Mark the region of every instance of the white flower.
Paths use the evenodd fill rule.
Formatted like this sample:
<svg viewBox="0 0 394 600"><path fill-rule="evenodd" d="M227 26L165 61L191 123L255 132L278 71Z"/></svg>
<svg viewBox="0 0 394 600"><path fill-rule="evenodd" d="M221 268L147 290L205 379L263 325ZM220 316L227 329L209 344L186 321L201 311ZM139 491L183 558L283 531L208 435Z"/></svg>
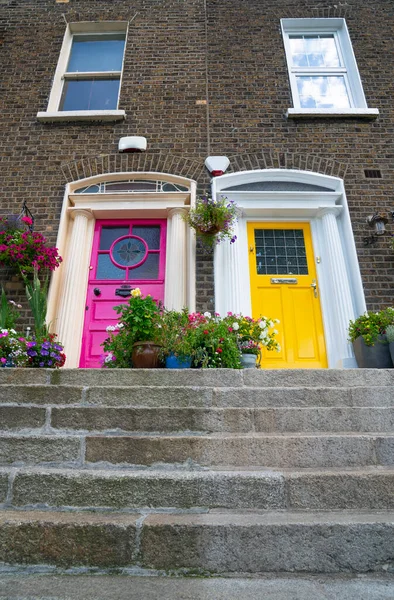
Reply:
<svg viewBox="0 0 394 600"><path fill-rule="evenodd" d="M124 327L124 323L118 323L116 324L114 329L118 329L119 330L123 328Z"/></svg>
<svg viewBox="0 0 394 600"><path fill-rule="evenodd" d="M211 318L211 313L207 311L208 312L205 312L203 316L207 318Z"/></svg>
<svg viewBox="0 0 394 600"><path fill-rule="evenodd" d="M232 329L236 331L239 330L239 324L236 322L235 321L232 325Z"/></svg>
<svg viewBox="0 0 394 600"><path fill-rule="evenodd" d="M278 334L278 330L274 329L273 332L273 334L277 335Z"/></svg>
<svg viewBox="0 0 394 600"><path fill-rule="evenodd" d="M276 348L276 351L279 352L281 351L281 347L279 343Z"/></svg>
<svg viewBox="0 0 394 600"><path fill-rule="evenodd" d="M114 326L109 325L109 326L106 327L106 332L111 332L115 331L116 327Z"/></svg>
<svg viewBox="0 0 394 600"><path fill-rule="evenodd" d="M259 323L259 327L262 329L264 329L266 326L266 322L265 320L261 320Z"/></svg>
<svg viewBox="0 0 394 600"><path fill-rule="evenodd" d="M278 319L274 319L274 323L279 324L280 322L280 320Z"/></svg>
<svg viewBox="0 0 394 600"><path fill-rule="evenodd" d="M104 362L106 363L111 362L113 358L113 354L111 352L105 357Z"/></svg>

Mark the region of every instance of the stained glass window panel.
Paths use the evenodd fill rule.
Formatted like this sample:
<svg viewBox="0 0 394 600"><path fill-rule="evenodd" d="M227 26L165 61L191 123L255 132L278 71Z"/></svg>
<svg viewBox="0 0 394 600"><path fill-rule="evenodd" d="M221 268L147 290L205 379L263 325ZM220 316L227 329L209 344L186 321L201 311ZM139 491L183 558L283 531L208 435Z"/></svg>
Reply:
<svg viewBox="0 0 394 600"><path fill-rule="evenodd" d="M146 254L146 247L142 241L142 240L132 237L120 239L114 246L112 252L112 256L114 261L119 264L126 267L126 266L130 267L141 262Z"/></svg>

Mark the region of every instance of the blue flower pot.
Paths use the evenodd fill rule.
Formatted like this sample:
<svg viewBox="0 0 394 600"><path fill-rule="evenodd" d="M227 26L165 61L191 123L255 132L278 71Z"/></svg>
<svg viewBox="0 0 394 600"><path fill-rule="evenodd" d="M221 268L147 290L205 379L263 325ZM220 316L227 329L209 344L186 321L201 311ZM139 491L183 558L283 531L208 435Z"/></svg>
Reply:
<svg viewBox="0 0 394 600"><path fill-rule="evenodd" d="M181 358L174 355L171 355L166 358L165 365L167 369L182 369L191 368L192 359L191 357L187 357Z"/></svg>

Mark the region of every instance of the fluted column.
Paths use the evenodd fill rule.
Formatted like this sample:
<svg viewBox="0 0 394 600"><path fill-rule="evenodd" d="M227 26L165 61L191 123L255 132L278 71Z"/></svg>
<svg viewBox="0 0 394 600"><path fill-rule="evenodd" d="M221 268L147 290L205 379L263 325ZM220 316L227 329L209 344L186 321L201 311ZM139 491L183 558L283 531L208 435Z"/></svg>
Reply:
<svg viewBox="0 0 394 600"><path fill-rule="evenodd" d="M58 315L54 328L58 335L58 340L64 344L66 358L66 367L78 367L79 363L82 335L85 312L84 308L86 300L87 287L93 231L93 215L89 210L75 209L70 213L73 220L71 235L67 250L60 296Z"/></svg>
<svg viewBox="0 0 394 600"><path fill-rule="evenodd" d="M330 276L330 302L334 303L335 311L335 321L336 327L335 336L338 353L341 360L342 366L355 366L354 360L354 356L351 344L347 341L349 321L354 318L354 313L353 306L345 261L343 253L336 215L331 211L327 210L322 217L322 221L325 241L327 260L327 266Z"/></svg>
<svg viewBox="0 0 394 600"><path fill-rule="evenodd" d="M241 255L240 227L238 221L234 226L234 234L239 239L233 244L226 240L217 245L215 251L215 310L222 315L228 314L226 312L241 313L246 315L250 313L250 308L246 301L249 296L250 290L250 285L248 277L247 263Z"/></svg>
<svg viewBox="0 0 394 600"><path fill-rule="evenodd" d="M166 308L173 310L180 310L187 304L186 283L187 247L187 235L186 231L187 225L182 216L186 214L186 210L182 208L172 208L168 212L167 257L166 264L165 303Z"/></svg>

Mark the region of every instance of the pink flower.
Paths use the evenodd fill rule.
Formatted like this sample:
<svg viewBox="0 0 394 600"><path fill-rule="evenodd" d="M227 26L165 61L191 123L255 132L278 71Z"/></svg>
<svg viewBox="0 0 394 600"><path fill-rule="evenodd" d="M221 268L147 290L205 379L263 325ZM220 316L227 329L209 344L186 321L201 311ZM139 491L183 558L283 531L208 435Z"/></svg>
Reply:
<svg viewBox="0 0 394 600"><path fill-rule="evenodd" d="M3 364L7 362L7 359L2 357L0 360L2 364L3 362Z"/></svg>
<svg viewBox="0 0 394 600"><path fill-rule="evenodd" d="M21 221L25 223L30 226L31 225L33 224L33 220L29 217L25 216L26 217L22 217Z"/></svg>

